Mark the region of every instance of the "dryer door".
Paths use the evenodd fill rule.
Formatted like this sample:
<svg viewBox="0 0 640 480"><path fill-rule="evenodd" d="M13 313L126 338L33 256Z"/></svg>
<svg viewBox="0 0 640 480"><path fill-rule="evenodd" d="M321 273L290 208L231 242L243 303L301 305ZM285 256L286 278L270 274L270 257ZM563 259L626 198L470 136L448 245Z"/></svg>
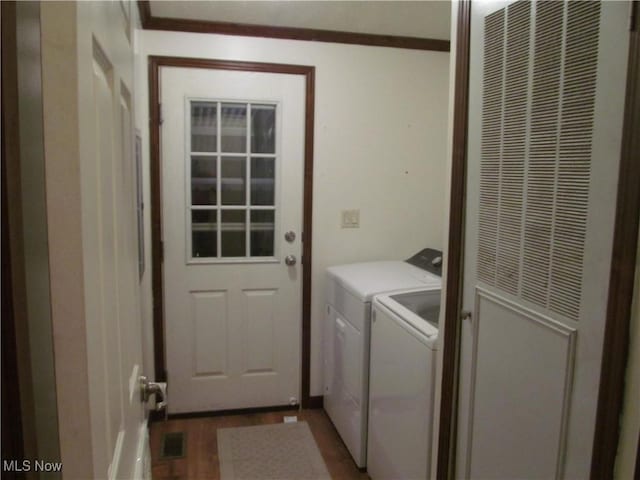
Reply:
<svg viewBox="0 0 640 480"><path fill-rule="evenodd" d="M365 441L363 437L363 426L366 426L366 411L362 396L364 368L363 361L363 334L359 331L339 313L333 307L329 307L329 317L326 322L330 324L325 331L331 334L331 347L325 347L325 352L330 354L332 367L330 372L325 373L325 389L324 406L348 449L359 467L365 467ZM332 349L329 353L326 348Z"/></svg>

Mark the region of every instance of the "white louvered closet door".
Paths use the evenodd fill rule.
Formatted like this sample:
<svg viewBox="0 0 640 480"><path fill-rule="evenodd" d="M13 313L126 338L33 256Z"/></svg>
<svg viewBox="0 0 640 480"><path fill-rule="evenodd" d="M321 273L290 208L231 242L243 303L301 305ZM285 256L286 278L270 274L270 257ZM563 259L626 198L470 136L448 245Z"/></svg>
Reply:
<svg viewBox="0 0 640 480"><path fill-rule="evenodd" d="M457 469L458 478L589 478L594 430L611 255L622 128L630 6L628 2L521 1L509 2L472 2L467 209L463 308L472 312L472 319L462 324L462 340Z"/></svg>

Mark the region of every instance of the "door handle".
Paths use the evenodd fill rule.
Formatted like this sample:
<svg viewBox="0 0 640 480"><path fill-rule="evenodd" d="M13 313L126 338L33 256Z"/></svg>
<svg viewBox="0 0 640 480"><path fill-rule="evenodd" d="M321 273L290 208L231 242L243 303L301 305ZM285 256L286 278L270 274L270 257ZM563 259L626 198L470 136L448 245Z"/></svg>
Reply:
<svg viewBox="0 0 640 480"><path fill-rule="evenodd" d="M156 406L155 410L159 411L167 406L166 382L150 382L146 376L139 376L140 385L141 400L144 404L149 401L151 395L155 395Z"/></svg>
<svg viewBox="0 0 640 480"><path fill-rule="evenodd" d="M285 264L288 266L292 266L296 264L297 260L295 256L293 255L287 255L285 258Z"/></svg>

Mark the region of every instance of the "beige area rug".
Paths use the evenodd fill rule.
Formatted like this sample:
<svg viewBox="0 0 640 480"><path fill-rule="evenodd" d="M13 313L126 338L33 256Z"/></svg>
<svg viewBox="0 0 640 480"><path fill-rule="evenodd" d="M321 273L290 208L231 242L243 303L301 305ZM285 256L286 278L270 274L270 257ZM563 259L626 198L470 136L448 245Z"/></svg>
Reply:
<svg viewBox="0 0 640 480"><path fill-rule="evenodd" d="M217 435L221 480L227 480L327 480L331 478L307 423L302 422L218 429Z"/></svg>

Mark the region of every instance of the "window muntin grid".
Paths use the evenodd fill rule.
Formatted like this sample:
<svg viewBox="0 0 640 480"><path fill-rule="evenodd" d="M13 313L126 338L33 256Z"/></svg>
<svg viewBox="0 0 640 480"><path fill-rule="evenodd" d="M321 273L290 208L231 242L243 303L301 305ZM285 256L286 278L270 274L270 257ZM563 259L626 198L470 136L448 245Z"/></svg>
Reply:
<svg viewBox="0 0 640 480"><path fill-rule="evenodd" d="M276 255L277 198L278 150L277 136L278 104L264 101L229 101L206 99L187 99L186 163L187 167L187 258L190 263L273 261Z"/></svg>

